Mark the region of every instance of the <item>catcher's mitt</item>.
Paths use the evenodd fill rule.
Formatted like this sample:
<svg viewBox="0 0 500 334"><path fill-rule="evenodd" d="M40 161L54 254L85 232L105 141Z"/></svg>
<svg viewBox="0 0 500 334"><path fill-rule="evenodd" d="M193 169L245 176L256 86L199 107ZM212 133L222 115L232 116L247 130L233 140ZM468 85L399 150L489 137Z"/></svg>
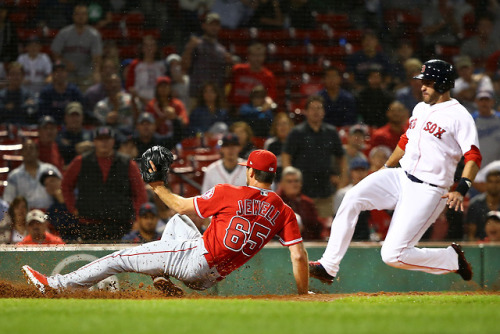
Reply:
<svg viewBox="0 0 500 334"><path fill-rule="evenodd" d="M148 183L159 181L163 181L166 186L168 182L168 172L171 165L174 159L172 154L169 150L164 147L156 145L152 147L145 151L141 157L140 165L140 169L141 175L144 181ZM150 161L154 164L156 170L153 170Z"/></svg>

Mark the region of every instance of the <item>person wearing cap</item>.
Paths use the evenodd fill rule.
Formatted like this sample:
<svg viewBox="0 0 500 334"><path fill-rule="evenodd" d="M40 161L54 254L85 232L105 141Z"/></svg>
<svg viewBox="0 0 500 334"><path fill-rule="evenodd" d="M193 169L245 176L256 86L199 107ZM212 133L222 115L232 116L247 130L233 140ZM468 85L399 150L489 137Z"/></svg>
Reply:
<svg viewBox="0 0 500 334"><path fill-rule="evenodd" d="M487 215L487 219L485 227L486 236L484 240L484 241L493 242L500 242L500 211L490 211Z"/></svg>
<svg viewBox="0 0 500 334"><path fill-rule="evenodd" d="M69 102L78 102L83 103L83 97L81 91L75 84L68 82L68 74L65 63L57 61L53 64L52 75L52 83L44 87L40 93L38 104L38 112L40 116L48 115L53 117L56 121L58 125L62 125L64 119L65 109Z"/></svg>
<svg viewBox="0 0 500 334"><path fill-rule="evenodd" d="M48 232L48 226L47 217L43 211L36 209L29 211L26 218L26 221L28 234L22 241L17 244L18 246L31 245L61 245L65 244L61 238Z"/></svg>
<svg viewBox="0 0 500 334"><path fill-rule="evenodd" d="M264 65L266 58L266 47L261 43L254 43L248 47L247 54L247 63L236 64L232 67L231 76L231 89L228 96L228 102L236 109L240 108L242 105L251 103L250 97L254 88L259 85L263 87L266 101L269 105L273 104L277 96L277 83L275 75L268 69Z"/></svg>
<svg viewBox="0 0 500 334"><path fill-rule="evenodd" d="M22 86L24 75L24 70L21 64L16 62L8 63L7 70L7 86L0 90L0 122L18 125L28 125L36 123L37 115L37 106L34 95L29 90Z"/></svg>
<svg viewBox="0 0 500 334"><path fill-rule="evenodd" d="M157 126L156 132L162 135L173 135L174 127L173 123L178 119L184 128L189 125L189 119L187 111L182 101L176 98L172 95L171 80L167 75L156 78L155 97L148 102L146 106L146 112L151 113L155 118Z"/></svg>
<svg viewBox="0 0 500 334"><path fill-rule="evenodd" d="M309 281L307 264L308 258L295 214L271 188L277 167L276 155L264 150L253 151L247 161L239 163L246 167L247 186L234 186L220 183L199 197L186 198L172 193L165 185L163 181L156 181L149 183L153 190L166 205L177 213L168 222L160 240L135 247L118 251L93 262L71 273L48 277L27 266L22 267L29 279L42 292L49 288L57 290L87 288L107 277L122 272L136 272L152 276L154 286L165 291L167 287L182 291L169 280L171 276L183 282L187 287L197 290L208 289L246 263L276 236L282 245L289 248L297 294L308 294ZM203 236L188 215L194 215L202 219L211 217L211 222ZM157 168L150 160L151 171Z"/></svg>
<svg viewBox="0 0 500 334"><path fill-rule="evenodd" d="M158 225L159 218L156 206L152 202L148 202L141 205L138 216L136 225L137 229L131 231L127 234L121 239L122 242L131 243L144 243L153 241L160 240L162 235L156 231L157 223Z"/></svg>
<svg viewBox="0 0 500 334"><path fill-rule="evenodd" d="M366 141L369 136L367 127L361 124L357 124L350 127L347 135L347 141L343 146L348 165L353 159L358 157L366 159L364 152L367 145Z"/></svg>
<svg viewBox="0 0 500 334"><path fill-rule="evenodd" d="M249 103L245 103L240 106L238 112L242 120L249 124L249 125L253 130L255 137L265 138L269 137L269 134L276 107L276 104L267 95L266 88L260 84L253 87L249 96Z"/></svg>
<svg viewBox="0 0 500 334"><path fill-rule="evenodd" d="M38 133L39 135L35 142L38 144L40 161L44 162L49 163L57 167L60 171L64 171L64 161L61 156L56 140L58 133L58 127L53 117L48 115L47 115L40 118L38 125Z"/></svg>
<svg viewBox="0 0 500 334"><path fill-rule="evenodd" d="M300 170L291 166L287 166L282 172L277 193L283 200L286 204L290 206L295 213L300 216L302 222L301 227L301 233L304 240L322 240L323 224L320 219L313 201L311 198L303 194L301 190L303 185L302 174Z"/></svg>
<svg viewBox="0 0 500 334"><path fill-rule="evenodd" d="M133 60L128 67L125 79L125 87L134 97L138 97L143 105L146 105L149 101L155 97L156 79L165 75L166 69L164 62L159 57L157 41L152 35L146 35L142 37L141 52L141 57Z"/></svg>
<svg viewBox="0 0 500 334"><path fill-rule="evenodd" d="M102 40L99 31L88 24L89 13L88 12L88 6L80 3L75 6L73 10L73 24L62 28L56 35L51 44L51 48L54 58L65 63L70 77L70 81L76 84L82 92L84 91L94 83L100 81L100 70L102 51Z"/></svg>
<svg viewBox="0 0 500 334"><path fill-rule="evenodd" d="M369 162L363 157L355 157L349 161L349 174L351 182L346 186L337 190L334 196L334 215L336 215L341 204L347 192L348 191L368 175L370 166ZM363 211L359 216L354 232L353 239L359 241L363 240L364 241L368 240L370 236L369 233L368 222L370 215L369 211Z"/></svg>
<svg viewBox="0 0 500 334"><path fill-rule="evenodd" d="M113 127L114 129L124 133L131 133L132 131L139 112L140 100L122 89L122 81L118 74L112 74L103 79L107 82L103 83L107 88L107 93L106 97L97 103L93 111L95 117L101 125L105 125Z"/></svg>
<svg viewBox="0 0 500 334"><path fill-rule="evenodd" d="M484 73L474 74L475 70L471 58L465 55L461 55L456 59L455 64L457 69L458 77L455 81L455 86L451 91L452 95L465 106L471 114L476 109L475 98L478 91L487 90L493 90L493 85L491 79L486 75Z"/></svg>
<svg viewBox="0 0 500 334"><path fill-rule="evenodd" d="M62 177L60 172L57 167L51 164L40 161L38 146L34 140L30 138L25 138L22 144L21 154L23 158L23 163L18 167L9 172L7 180L8 183L4 190L3 199L9 203L13 201L15 197L22 196L27 198L29 208L37 208L45 210L52 204L53 200L51 196L47 193L45 189L39 182L39 178L41 174L48 170L55 170L61 178Z"/></svg>
<svg viewBox="0 0 500 334"><path fill-rule="evenodd" d="M24 77L23 86L29 90L32 94L39 94L43 87L48 84L52 71L52 63L49 56L45 53L41 52L41 43L39 38L35 35L28 38L26 45L26 52L20 55L17 60L23 67L25 76Z"/></svg>
<svg viewBox="0 0 500 334"><path fill-rule="evenodd" d="M83 127L84 114L82 104L79 102L70 102L65 106L64 124L58 133L56 140L60 153L64 161L64 170L76 156L92 149L93 149L92 138L92 132Z"/></svg>
<svg viewBox="0 0 500 334"><path fill-rule="evenodd" d="M232 63L232 56L217 39L218 34L221 28L219 15L215 13L208 13L202 25L203 33L201 37L192 36L186 45L182 57L182 67L185 73L188 73L190 77L189 90L189 94L191 102L188 108L192 108L204 82L214 82L220 91L224 91L224 87L228 72Z"/></svg>
<svg viewBox="0 0 500 334"><path fill-rule="evenodd" d="M141 156L148 149L156 145L160 145L172 150L182 139L182 125L179 119L175 118L172 122L173 128L173 136L165 136L161 135L156 132L156 122L154 117L151 113L143 112L138 116L135 128L135 132L132 137L133 142L134 141L138 151L138 156Z"/></svg>
<svg viewBox="0 0 500 334"><path fill-rule="evenodd" d="M370 145L373 147L381 145L388 146L391 150L395 149L400 138L406 131L409 125L409 112L401 102L397 101L393 101L389 106L386 112L386 116L388 121L384 126L374 130L371 136Z"/></svg>
<svg viewBox="0 0 500 334"><path fill-rule="evenodd" d="M116 137L115 131L111 127L102 126L95 129L93 135L94 150L77 156L69 165L62 181L62 189L65 202L69 212L78 217L79 221L77 225L78 235L83 242L119 241L130 229L133 219L138 213L141 204L147 201L147 194L136 163L128 157L116 152L114 148Z"/></svg>
<svg viewBox="0 0 500 334"><path fill-rule="evenodd" d="M491 211L500 211L500 169L491 169L486 176L485 191L471 199L465 220L465 237L469 240L483 240L486 236L485 228L487 217L487 213Z"/></svg>
<svg viewBox="0 0 500 334"><path fill-rule="evenodd" d="M227 133L220 141L220 153L222 157L218 160L209 165L206 169L203 177L203 181L201 189L201 193L204 193L218 184L230 184L236 186L244 186L246 183L246 168L238 164L244 161L244 160L238 157L241 150L241 146L237 136L232 133Z"/></svg>
<svg viewBox="0 0 500 334"><path fill-rule="evenodd" d="M166 74L171 78L172 82L171 84L172 88L173 96L181 100L186 107L189 106L189 76L183 71L181 61L182 63L182 59L180 55L173 53L166 57L165 61L167 68Z"/></svg>
<svg viewBox="0 0 500 334"><path fill-rule="evenodd" d="M327 124L323 121L324 115L324 99L320 96L310 96L306 101L304 113L306 117L306 121L294 127L288 136L281 155L283 167L293 166L301 170L304 179L302 192L314 200L319 216L323 218L333 217L333 195L337 187L341 188L349 183L347 159L338 133L334 126Z"/></svg>
<svg viewBox="0 0 500 334"><path fill-rule="evenodd" d="M477 109L472 113L478 132L479 142L483 158L483 166L487 166L489 163L500 159L500 111L494 109L495 102L493 92L492 90L483 90L476 93L475 102Z"/></svg>

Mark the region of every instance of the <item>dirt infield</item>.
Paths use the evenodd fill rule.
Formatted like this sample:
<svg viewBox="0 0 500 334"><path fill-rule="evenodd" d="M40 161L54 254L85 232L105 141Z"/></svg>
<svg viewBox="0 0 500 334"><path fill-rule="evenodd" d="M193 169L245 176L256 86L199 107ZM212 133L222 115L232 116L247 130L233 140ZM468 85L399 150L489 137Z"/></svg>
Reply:
<svg viewBox="0 0 500 334"><path fill-rule="evenodd" d="M137 299L135 300L152 299L178 298L180 297L168 297L157 291L151 286L145 286L138 288L130 288L126 290L117 292L109 291L100 291L78 290L61 292L49 291L43 296L35 287L24 284L0 281L0 298L40 298L59 299L63 298L84 299ZM189 293L181 298L192 299L257 299L283 301L309 301L326 302L354 296L363 297L390 296L406 295L410 296L427 295L439 295L443 294L452 295L496 295L500 296L500 291L479 291L457 292L409 292L405 293L393 292L388 292L366 293L362 292L350 294L319 294L299 296L297 295L256 295L234 296L209 296L185 291Z"/></svg>

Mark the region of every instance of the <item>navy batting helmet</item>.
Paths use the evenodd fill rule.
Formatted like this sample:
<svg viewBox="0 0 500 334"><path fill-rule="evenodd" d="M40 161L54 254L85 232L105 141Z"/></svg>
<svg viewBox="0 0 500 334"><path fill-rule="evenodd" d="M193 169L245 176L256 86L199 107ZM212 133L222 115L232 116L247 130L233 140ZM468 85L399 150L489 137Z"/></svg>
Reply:
<svg viewBox="0 0 500 334"><path fill-rule="evenodd" d="M428 61L423 64L421 72L422 73L412 78L422 80L430 80L434 81L434 88L437 92L442 94L454 87L456 76L457 78L454 66L442 60L434 59Z"/></svg>

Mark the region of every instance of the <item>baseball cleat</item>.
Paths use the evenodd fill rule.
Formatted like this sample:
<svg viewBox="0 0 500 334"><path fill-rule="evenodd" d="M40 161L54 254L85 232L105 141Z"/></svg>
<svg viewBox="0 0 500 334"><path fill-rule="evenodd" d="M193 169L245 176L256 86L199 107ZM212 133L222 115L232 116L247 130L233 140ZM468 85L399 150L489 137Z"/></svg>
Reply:
<svg viewBox="0 0 500 334"><path fill-rule="evenodd" d="M162 276L152 277L153 281L153 285L154 287L165 295L171 297L181 297L184 295L184 291L170 280L168 276L164 275L166 276Z"/></svg>
<svg viewBox="0 0 500 334"><path fill-rule="evenodd" d="M451 246L455 251L458 255L458 259L459 269L455 272L458 274L466 281L467 281L471 280L473 275L472 268L469 262L466 260L464 252L459 244L453 243L452 242Z"/></svg>
<svg viewBox="0 0 500 334"><path fill-rule="evenodd" d="M325 269L320 262L314 261L310 261L309 264L309 274L310 276L319 280L324 283L328 284L332 284L335 278L336 277L334 277L327 273Z"/></svg>
<svg viewBox="0 0 500 334"><path fill-rule="evenodd" d="M24 275L28 282L28 284L33 285L43 294L44 294L49 286L46 276L38 272L27 265L22 266L22 271Z"/></svg>

